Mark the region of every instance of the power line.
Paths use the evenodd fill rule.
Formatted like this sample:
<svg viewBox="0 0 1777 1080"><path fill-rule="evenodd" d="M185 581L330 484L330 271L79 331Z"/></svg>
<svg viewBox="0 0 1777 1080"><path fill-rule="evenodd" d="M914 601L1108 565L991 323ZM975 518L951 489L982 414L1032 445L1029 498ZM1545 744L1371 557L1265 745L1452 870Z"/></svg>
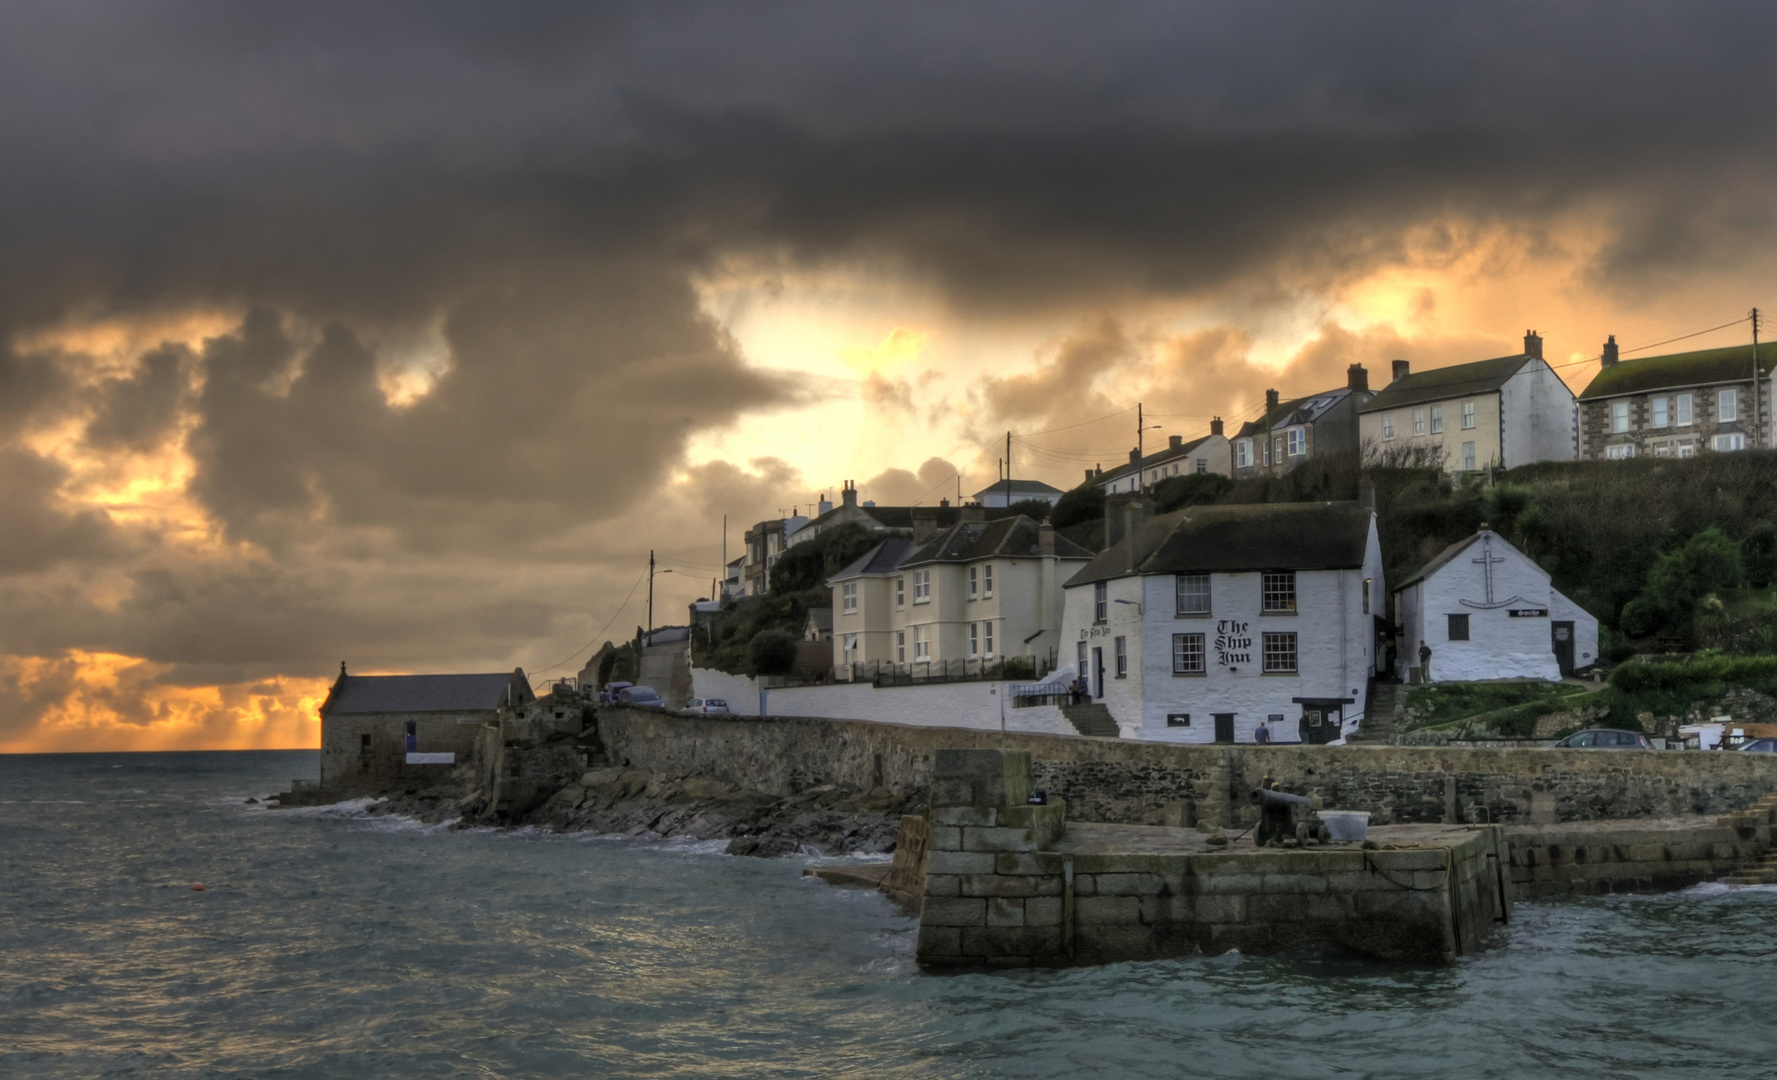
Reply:
<svg viewBox="0 0 1777 1080"><path fill-rule="evenodd" d="M577 650L569 657L551 666L534 670L530 673L532 676L557 669L567 664L584 652L599 640L615 621L633 597L636 590L647 575L645 570L637 579L623 602L604 626L593 637L586 645Z"/></svg>

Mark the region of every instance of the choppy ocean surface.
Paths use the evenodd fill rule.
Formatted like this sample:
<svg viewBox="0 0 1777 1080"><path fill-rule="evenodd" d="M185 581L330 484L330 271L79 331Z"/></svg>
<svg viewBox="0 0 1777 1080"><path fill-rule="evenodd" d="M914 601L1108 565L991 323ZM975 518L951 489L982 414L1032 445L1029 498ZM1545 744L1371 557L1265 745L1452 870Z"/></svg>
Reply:
<svg viewBox="0 0 1777 1080"><path fill-rule="evenodd" d="M1231 955L1072 970L953 976L920 975L912 963L914 923L874 893L834 888L800 876L806 861L734 859L703 848L524 833L457 832L368 817L350 807L272 812L244 803L316 768L312 751L0 757L0 1077L1021 1077L1770 1077L1776 1074L1777 890L1701 887L1682 894L1524 904L1494 949L1447 969L1407 968L1312 952L1265 958Z"/></svg>

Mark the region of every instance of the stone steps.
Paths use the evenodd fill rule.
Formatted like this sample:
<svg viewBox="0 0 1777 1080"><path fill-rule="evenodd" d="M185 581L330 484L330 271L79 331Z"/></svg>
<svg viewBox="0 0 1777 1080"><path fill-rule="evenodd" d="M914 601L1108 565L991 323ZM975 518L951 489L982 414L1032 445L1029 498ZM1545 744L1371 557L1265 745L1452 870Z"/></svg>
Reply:
<svg viewBox="0 0 1777 1080"><path fill-rule="evenodd" d="M1400 716L1400 701L1408 688L1400 684L1372 680L1368 692L1364 717L1357 733L1347 738L1349 743L1392 745L1399 731Z"/></svg>
<svg viewBox="0 0 1777 1080"><path fill-rule="evenodd" d="M1717 824L1737 830L1777 824L1777 792L1762 797L1746 810L1724 815L1717 819ZM1739 867L1734 873L1722 879L1723 883L1731 885L1764 885L1777 884L1777 850L1770 850Z"/></svg>
<svg viewBox="0 0 1777 1080"><path fill-rule="evenodd" d="M1081 736L1116 738L1120 737L1120 729L1106 706L1102 704L1091 703L1076 705L1063 705L1060 710Z"/></svg>

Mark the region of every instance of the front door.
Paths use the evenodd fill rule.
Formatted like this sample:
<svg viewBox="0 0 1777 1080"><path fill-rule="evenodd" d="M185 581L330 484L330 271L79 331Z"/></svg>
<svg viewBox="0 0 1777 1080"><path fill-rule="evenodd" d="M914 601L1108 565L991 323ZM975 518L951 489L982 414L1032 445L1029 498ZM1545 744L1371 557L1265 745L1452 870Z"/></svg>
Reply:
<svg viewBox="0 0 1777 1080"><path fill-rule="evenodd" d="M1215 743L1233 744L1235 737L1235 729L1234 724L1235 714L1213 714L1215 737Z"/></svg>
<svg viewBox="0 0 1777 1080"><path fill-rule="evenodd" d="M1558 661L1559 669L1562 677L1574 675L1574 621L1556 621L1551 623L1552 647Z"/></svg>
<svg viewBox="0 0 1777 1080"><path fill-rule="evenodd" d="M1104 694L1104 670L1103 651L1102 647L1092 648L1093 696L1102 700Z"/></svg>
<svg viewBox="0 0 1777 1080"><path fill-rule="evenodd" d="M1342 719L1337 710L1324 707L1305 705L1299 724L1300 740L1305 744L1324 745L1338 738L1341 732Z"/></svg>

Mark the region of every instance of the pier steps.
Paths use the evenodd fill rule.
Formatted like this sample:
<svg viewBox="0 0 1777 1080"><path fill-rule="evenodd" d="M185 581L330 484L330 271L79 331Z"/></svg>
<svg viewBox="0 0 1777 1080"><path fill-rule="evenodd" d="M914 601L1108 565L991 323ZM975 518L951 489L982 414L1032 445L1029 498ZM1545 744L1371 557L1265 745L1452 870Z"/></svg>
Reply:
<svg viewBox="0 0 1777 1080"><path fill-rule="evenodd" d="M1120 729L1106 706L1098 703L1075 705L1061 705L1061 711L1080 735L1086 736L1116 738L1120 737Z"/></svg>
<svg viewBox="0 0 1777 1080"><path fill-rule="evenodd" d="M1392 745L1400 731L1402 702L1408 687L1398 683L1372 680L1368 692L1364 717L1358 731L1348 738L1347 742L1376 745Z"/></svg>
<svg viewBox="0 0 1777 1080"><path fill-rule="evenodd" d="M1725 815L1717 819L1718 825L1734 828L1744 835L1746 830L1777 824L1777 792L1762 797L1747 810ZM1777 884L1777 849L1772 849L1736 868L1735 872L1722 880L1729 885L1756 885Z"/></svg>

